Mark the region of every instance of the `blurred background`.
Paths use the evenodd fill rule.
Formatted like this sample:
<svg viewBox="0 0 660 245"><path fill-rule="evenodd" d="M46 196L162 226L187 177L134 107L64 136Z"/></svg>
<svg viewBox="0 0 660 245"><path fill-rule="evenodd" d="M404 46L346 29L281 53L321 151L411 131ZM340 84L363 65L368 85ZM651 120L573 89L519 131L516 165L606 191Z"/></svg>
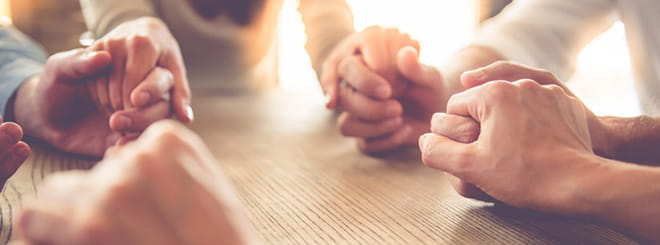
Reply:
<svg viewBox="0 0 660 245"><path fill-rule="evenodd" d="M421 58L423 62L440 67L449 60L450 55L469 43L480 22L496 14L511 1L507 0L468 0L464 1L444 0L348 0L354 13L356 31L371 25L379 25L396 27L419 40L422 48ZM617 23L595 40L580 54L577 71L568 84L587 106L599 115L634 116L640 114L633 85L628 52L626 48L625 31L622 23ZM86 31L78 0L0 0L0 22L12 23L39 42L51 53L80 47L80 35ZM321 93L304 47L305 40L304 29L297 11L297 0L286 0L279 19L280 69L280 87L285 90L315 93Z"/></svg>

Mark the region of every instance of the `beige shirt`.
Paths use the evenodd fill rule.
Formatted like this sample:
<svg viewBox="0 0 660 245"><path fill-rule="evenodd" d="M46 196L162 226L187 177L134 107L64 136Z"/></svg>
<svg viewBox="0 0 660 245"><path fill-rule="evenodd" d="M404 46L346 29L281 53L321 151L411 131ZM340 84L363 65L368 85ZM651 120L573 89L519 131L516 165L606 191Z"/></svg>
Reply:
<svg viewBox="0 0 660 245"><path fill-rule="evenodd" d="M211 20L202 18L186 0L81 0L84 16L89 29L99 38L121 23L144 16L156 16L163 20L179 43L193 88L201 89L238 90L258 90L275 86L278 78L277 29L277 21L283 0L267 0L262 9L247 26L238 25L226 16L220 16ZM352 16L347 4L342 0L300 0L299 9L305 23L308 40L307 47L315 68L319 68L322 61L329 51L344 37L353 32Z"/></svg>
<svg viewBox="0 0 660 245"><path fill-rule="evenodd" d="M631 56L631 62L641 107L645 114L653 116L660 116L660 28L656 25L660 24L660 1L655 0L517 0L499 15L485 24L479 32L473 44L490 47L509 59L537 67L548 69L565 81L574 71L577 56L582 48L598 35L606 30L618 19L624 23Z"/></svg>

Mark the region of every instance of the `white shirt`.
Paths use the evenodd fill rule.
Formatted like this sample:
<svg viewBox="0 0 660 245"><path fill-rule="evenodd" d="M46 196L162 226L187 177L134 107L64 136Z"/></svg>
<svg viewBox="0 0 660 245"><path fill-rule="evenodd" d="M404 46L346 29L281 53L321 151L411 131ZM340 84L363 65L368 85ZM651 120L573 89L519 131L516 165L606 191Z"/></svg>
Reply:
<svg viewBox="0 0 660 245"><path fill-rule="evenodd" d="M501 14L484 24L472 44L491 48L508 59L552 71L562 80L566 80L574 71L577 56L581 49L599 34L605 31L618 19L624 23L631 59L631 63L641 107L645 114L652 116L660 116L660 1L655 0L518 0L505 9Z"/></svg>

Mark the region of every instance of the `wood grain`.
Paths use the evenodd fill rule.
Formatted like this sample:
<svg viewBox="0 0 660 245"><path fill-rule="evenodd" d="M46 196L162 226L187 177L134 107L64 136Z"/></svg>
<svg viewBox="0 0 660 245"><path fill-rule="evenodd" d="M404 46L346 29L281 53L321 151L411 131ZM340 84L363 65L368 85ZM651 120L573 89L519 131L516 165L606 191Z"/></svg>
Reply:
<svg viewBox="0 0 660 245"><path fill-rule="evenodd" d="M453 192L441 172L427 168L420 163L418 151L413 148L378 157L367 156L358 151L353 140L339 135L334 124L335 114L324 109L321 99L315 96L280 92L256 95L220 95L215 93L196 91L194 105L197 118L191 128L202 136L233 183L248 212L251 223L263 241L269 244L566 244L635 244L630 238L609 228L593 223L464 199ZM0 199L2 229L0 241L7 241L15 236L10 225L22 199L37 194L40 181L51 172L72 169L87 169L93 166L93 160L68 156L38 145L32 156L7 185Z"/></svg>

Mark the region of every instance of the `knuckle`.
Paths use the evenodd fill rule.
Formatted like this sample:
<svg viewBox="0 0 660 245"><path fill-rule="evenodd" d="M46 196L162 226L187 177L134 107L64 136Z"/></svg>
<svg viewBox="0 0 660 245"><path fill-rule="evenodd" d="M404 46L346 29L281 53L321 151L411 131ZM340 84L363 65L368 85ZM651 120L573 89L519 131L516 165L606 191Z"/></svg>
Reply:
<svg viewBox="0 0 660 245"><path fill-rule="evenodd" d="M515 93L515 85L512 84L508 82L498 81L494 81L496 82L491 82L484 85L483 87L486 92L486 95L491 99L498 100L496 101L510 99L512 94Z"/></svg>
<svg viewBox="0 0 660 245"><path fill-rule="evenodd" d="M541 86L541 85L536 82L535 80L529 79L522 79L515 82L517 84L521 87L532 88L537 88Z"/></svg>
<svg viewBox="0 0 660 245"><path fill-rule="evenodd" d="M155 44L151 38L151 37L141 34L131 34L127 39L128 44L135 49L140 52L152 52L156 50Z"/></svg>

